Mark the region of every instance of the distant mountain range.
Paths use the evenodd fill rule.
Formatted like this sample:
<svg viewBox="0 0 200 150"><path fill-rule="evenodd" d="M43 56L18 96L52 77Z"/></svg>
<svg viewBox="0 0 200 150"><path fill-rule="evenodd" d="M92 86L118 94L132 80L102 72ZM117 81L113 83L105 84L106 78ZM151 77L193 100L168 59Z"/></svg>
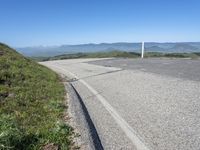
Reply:
<svg viewBox="0 0 200 150"><path fill-rule="evenodd" d="M64 54L69 54L81 52L101 52L117 50L130 52L131 51L136 52L140 52L141 48L141 43L129 43L122 42L118 43L111 43L91 44L69 45L54 46L44 47L45 46L32 47L16 48L18 52L26 56L32 57L45 56L43 57L50 56L54 56ZM172 43L158 43L149 42L145 43L145 51L150 52L155 52L172 53L176 52L177 53L198 52L200 52L200 42L192 42Z"/></svg>

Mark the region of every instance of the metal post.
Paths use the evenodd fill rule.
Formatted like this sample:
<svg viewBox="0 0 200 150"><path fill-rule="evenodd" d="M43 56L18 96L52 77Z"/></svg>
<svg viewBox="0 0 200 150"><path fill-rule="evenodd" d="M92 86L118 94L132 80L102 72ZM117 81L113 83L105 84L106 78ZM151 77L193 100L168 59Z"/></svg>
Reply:
<svg viewBox="0 0 200 150"><path fill-rule="evenodd" d="M144 42L142 42L142 47L141 58L144 58Z"/></svg>

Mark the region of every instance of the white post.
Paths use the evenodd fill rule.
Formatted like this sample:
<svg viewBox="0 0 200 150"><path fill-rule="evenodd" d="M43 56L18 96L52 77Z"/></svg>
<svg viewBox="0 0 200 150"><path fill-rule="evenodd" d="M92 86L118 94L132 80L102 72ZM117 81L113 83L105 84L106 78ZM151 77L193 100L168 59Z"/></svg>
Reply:
<svg viewBox="0 0 200 150"><path fill-rule="evenodd" d="M142 42L142 47L141 58L144 58L144 42Z"/></svg>

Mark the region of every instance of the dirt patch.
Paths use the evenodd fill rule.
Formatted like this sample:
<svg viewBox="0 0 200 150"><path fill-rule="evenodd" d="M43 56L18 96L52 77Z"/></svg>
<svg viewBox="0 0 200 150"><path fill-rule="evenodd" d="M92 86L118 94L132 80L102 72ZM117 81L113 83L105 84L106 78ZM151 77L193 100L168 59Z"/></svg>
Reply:
<svg viewBox="0 0 200 150"><path fill-rule="evenodd" d="M3 51L0 51L0 56L2 56L4 54Z"/></svg>
<svg viewBox="0 0 200 150"><path fill-rule="evenodd" d="M9 93L5 92L6 93L0 93L0 100L2 100L9 96Z"/></svg>
<svg viewBox="0 0 200 150"><path fill-rule="evenodd" d="M59 149L58 145L54 144L55 143L51 143L46 145L43 147L43 150L58 150Z"/></svg>

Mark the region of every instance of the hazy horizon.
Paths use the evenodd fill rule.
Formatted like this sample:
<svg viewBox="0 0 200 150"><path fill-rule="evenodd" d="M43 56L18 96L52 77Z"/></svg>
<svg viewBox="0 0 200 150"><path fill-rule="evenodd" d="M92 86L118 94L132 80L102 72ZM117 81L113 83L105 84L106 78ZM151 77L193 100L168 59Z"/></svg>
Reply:
<svg viewBox="0 0 200 150"><path fill-rule="evenodd" d="M34 45L28 46L30 45L24 46L14 46L15 48L19 48L34 47L52 47L67 46L71 46L84 45L88 45L92 44L96 45L105 44L109 44L124 43L130 43L135 44L142 43L143 41L141 42L130 42L124 41L126 42L120 41L122 42L107 42L93 43L89 42L91 43L83 43L67 44L51 45ZM200 43L200 41L186 41L180 42L182 41L175 42L177 41L171 42L170 41L164 42L159 42L155 41L157 42L151 41L144 41L145 44L146 43L156 43L161 44L172 43L176 44L174 43Z"/></svg>

